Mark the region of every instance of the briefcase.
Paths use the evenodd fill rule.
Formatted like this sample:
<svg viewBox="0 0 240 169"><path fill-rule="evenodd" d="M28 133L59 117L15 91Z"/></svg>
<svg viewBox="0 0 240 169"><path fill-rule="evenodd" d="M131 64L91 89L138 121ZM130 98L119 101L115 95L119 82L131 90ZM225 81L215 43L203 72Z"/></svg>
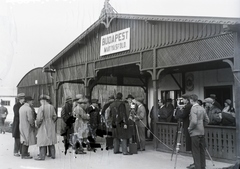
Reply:
<svg viewBox="0 0 240 169"><path fill-rule="evenodd" d="M137 154L137 143L130 143L129 146L129 152L132 154Z"/></svg>

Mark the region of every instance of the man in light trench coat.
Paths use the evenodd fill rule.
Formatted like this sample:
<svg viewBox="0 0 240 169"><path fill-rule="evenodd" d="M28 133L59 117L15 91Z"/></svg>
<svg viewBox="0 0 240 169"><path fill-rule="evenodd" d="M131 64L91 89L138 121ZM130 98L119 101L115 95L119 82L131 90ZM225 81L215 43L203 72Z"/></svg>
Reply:
<svg viewBox="0 0 240 169"><path fill-rule="evenodd" d="M50 149L51 158L54 159L55 159L55 145L57 142L57 138L55 128L55 122L57 118L57 116L54 107L50 104L48 102L49 96L45 95L41 95L39 99L41 104L41 105L38 110L36 122L38 128L37 139L37 146L41 147L40 148L40 152L39 156L34 160L45 160L46 152L48 146Z"/></svg>
<svg viewBox="0 0 240 169"><path fill-rule="evenodd" d="M28 147L31 145L35 145L36 143L35 132L34 134L35 126L35 122L32 108L29 106L33 103L31 103L33 100L31 96L26 96L24 105L19 109L19 116L20 124L19 122L20 137L20 141L22 145L22 159L29 159L33 158L29 155L28 151Z"/></svg>

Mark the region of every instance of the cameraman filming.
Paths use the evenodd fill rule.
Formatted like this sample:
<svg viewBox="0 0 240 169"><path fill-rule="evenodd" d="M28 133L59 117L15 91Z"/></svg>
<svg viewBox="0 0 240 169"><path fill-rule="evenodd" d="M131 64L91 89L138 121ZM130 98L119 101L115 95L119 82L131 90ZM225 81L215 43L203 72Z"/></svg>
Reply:
<svg viewBox="0 0 240 169"><path fill-rule="evenodd" d="M188 131L188 127L190 122L189 119L189 117L192 106L190 102L190 95L184 94L183 93L182 98L177 99L177 106L175 114L175 118L179 120L183 121L183 132L185 136L186 150L187 151L191 151L191 138ZM187 168L194 168L194 164L190 164Z"/></svg>

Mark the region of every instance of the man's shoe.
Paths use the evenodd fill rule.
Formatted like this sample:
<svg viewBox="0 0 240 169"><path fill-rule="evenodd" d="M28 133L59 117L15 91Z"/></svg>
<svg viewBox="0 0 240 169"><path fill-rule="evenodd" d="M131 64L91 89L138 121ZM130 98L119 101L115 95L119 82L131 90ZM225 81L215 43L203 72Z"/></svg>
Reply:
<svg viewBox="0 0 240 169"><path fill-rule="evenodd" d="M38 156L38 157L35 158L35 160L40 161L42 161L46 159L42 159L42 158Z"/></svg>
<svg viewBox="0 0 240 169"><path fill-rule="evenodd" d="M128 152L127 153L123 153L123 155L132 155L132 153Z"/></svg>
<svg viewBox="0 0 240 169"><path fill-rule="evenodd" d="M122 154L122 152L118 151L119 152L114 152L114 154Z"/></svg>
<svg viewBox="0 0 240 169"><path fill-rule="evenodd" d="M32 159L32 156L23 156L20 158L25 159Z"/></svg>
<svg viewBox="0 0 240 169"><path fill-rule="evenodd" d="M193 166L194 164L195 163L191 164L185 168L189 168Z"/></svg>
<svg viewBox="0 0 240 169"><path fill-rule="evenodd" d="M16 153L14 153L14 156L19 157L20 157L20 154Z"/></svg>

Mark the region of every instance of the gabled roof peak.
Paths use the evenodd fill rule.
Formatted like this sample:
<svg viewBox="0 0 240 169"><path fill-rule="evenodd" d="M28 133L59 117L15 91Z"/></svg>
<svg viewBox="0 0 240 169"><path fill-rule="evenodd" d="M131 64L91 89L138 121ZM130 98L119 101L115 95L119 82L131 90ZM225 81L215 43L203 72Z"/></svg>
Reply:
<svg viewBox="0 0 240 169"><path fill-rule="evenodd" d="M103 9L102 10L99 18L100 18L105 15L108 14L113 14L118 12L113 8L109 2L111 0L105 0Z"/></svg>

